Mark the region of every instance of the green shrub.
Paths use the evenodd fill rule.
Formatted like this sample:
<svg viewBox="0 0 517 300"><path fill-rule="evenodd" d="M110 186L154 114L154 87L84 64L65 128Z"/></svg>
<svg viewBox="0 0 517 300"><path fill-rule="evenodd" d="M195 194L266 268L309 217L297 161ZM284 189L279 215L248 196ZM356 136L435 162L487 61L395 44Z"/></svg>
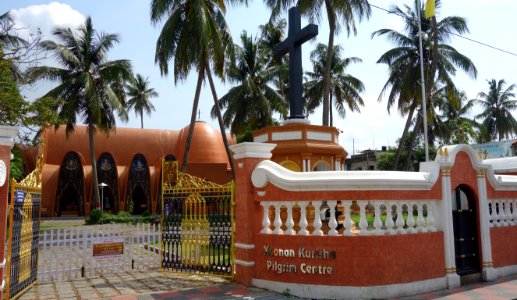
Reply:
<svg viewBox="0 0 517 300"><path fill-rule="evenodd" d="M140 217L140 222L143 223L151 223L155 224L159 223L159 216L157 215L152 215L150 214L146 216L142 215L141 219Z"/></svg>
<svg viewBox="0 0 517 300"><path fill-rule="evenodd" d="M132 221L131 213L122 211L123 212L120 212L116 215L107 214L103 216L103 223L131 223Z"/></svg>
<svg viewBox="0 0 517 300"><path fill-rule="evenodd" d="M89 215L89 219L85 222L90 225L99 224L102 218L102 212L100 211L101 210L96 208L92 210L91 210Z"/></svg>
<svg viewBox="0 0 517 300"><path fill-rule="evenodd" d="M142 218L151 216L152 215L150 211L149 210L145 210L142 214Z"/></svg>

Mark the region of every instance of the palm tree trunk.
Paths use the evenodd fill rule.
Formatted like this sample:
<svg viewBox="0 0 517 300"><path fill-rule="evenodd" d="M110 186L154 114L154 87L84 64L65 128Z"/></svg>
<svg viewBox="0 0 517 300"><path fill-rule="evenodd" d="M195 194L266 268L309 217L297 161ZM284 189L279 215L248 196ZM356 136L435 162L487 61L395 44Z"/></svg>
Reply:
<svg viewBox="0 0 517 300"><path fill-rule="evenodd" d="M96 207L100 202L99 186L98 183L97 169L94 146L94 133L95 129L93 125L88 125L89 146L90 150L90 157L92 169L93 187L93 207L96 208Z"/></svg>
<svg viewBox="0 0 517 300"><path fill-rule="evenodd" d="M408 116L404 129L403 133L400 139L399 143L395 156L392 167L392 170L397 170L401 154L404 146L404 142L410 127L413 116L415 109L414 105L408 114Z"/></svg>
<svg viewBox="0 0 517 300"><path fill-rule="evenodd" d="M330 91L329 100L329 112L330 122L330 126L333 126L333 113L332 98L332 94Z"/></svg>
<svg viewBox="0 0 517 300"><path fill-rule="evenodd" d="M223 141L228 158L230 165L233 179L235 179L235 167L234 162L229 146L228 140L225 131L224 125L220 108L217 102L218 98L216 92L215 87L211 73L211 72L207 63L206 70L206 72L208 77L211 90L217 115L219 125Z"/></svg>
<svg viewBox="0 0 517 300"><path fill-rule="evenodd" d="M144 110L140 111L141 126L141 130L142 129L144 128L143 121L143 111Z"/></svg>
<svg viewBox="0 0 517 300"><path fill-rule="evenodd" d="M181 172L186 173L187 169L188 159L191 143L195 126L196 121L196 117L200 95L201 87L204 77L204 67L199 67L199 73L198 78L193 105L189 130L185 146L185 149L182 162Z"/></svg>
<svg viewBox="0 0 517 300"><path fill-rule="evenodd" d="M408 150L408 152L404 166L404 170L409 170L409 165L410 167L411 160L413 153L413 146L416 140L416 137L420 134L423 118L422 114L419 113L417 116L417 121L413 130L413 132Z"/></svg>
<svg viewBox="0 0 517 300"><path fill-rule="evenodd" d="M333 51L334 37L336 26L336 22L334 10L329 0L325 0L325 4L329 23L329 41L327 47L327 60L325 68L325 72L323 88L323 111L322 126L329 126L330 98L329 92L330 90L330 75L332 66L331 65L333 55Z"/></svg>

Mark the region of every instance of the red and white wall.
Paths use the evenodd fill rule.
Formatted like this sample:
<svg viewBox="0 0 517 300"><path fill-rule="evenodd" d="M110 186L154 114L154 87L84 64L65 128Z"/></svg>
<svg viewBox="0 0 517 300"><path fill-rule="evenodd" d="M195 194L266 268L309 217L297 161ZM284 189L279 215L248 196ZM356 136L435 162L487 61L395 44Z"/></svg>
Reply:
<svg viewBox="0 0 517 300"><path fill-rule="evenodd" d="M5 126L0 126L0 229L0 245L5 245L6 239L6 230L7 226L8 206L9 180L9 171L11 155L11 150L14 144L14 139L18 133L18 128ZM5 247L0 247L0 278L2 279L0 282L0 300L3 298L3 292L6 284L4 280L6 269L6 258Z"/></svg>
<svg viewBox="0 0 517 300"><path fill-rule="evenodd" d="M292 172L269 160L275 145L263 143L242 143L232 147L237 168L235 257L236 269L235 279L241 283L310 298L338 298L344 295L351 298L382 298L408 295L445 288L453 288L461 285L455 262L455 245L452 215L454 192L459 185L468 187L476 198L480 272L483 279L488 281L517 272L517 176L494 174L494 168L489 161L481 161L472 149L465 145L442 147L434 162L421 163L421 172L364 171ZM355 225L350 216L355 209L361 218ZM336 219L335 210L343 214ZM517 161L509 160L514 164L517 171Z"/></svg>

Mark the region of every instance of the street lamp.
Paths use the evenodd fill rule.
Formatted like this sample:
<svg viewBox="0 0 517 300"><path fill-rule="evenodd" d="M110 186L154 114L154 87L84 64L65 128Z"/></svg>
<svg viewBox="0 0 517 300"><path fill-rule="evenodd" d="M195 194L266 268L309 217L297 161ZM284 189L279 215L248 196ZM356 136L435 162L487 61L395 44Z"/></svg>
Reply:
<svg viewBox="0 0 517 300"><path fill-rule="evenodd" d="M101 206L101 214L103 210L103 188L108 186L109 185L103 182L102 182L98 185L101 189L101 201L100 199L101 203L100 202Z"/></svg>

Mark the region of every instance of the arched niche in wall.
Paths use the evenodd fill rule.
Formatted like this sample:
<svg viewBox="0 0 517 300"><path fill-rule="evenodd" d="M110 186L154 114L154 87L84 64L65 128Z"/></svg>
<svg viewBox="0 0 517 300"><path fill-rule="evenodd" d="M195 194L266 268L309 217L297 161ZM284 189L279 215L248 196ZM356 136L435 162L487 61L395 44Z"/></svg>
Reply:
<svg viewBox="0 0 517 300"><path fill-rule="evenodd" d="M148 163L142 154L136 154L131 162L128 180L126 198L126 207L131 208L132 206L132 214L142 214L145 210L151 210L150 201L151 188L150 187L150 176Z"/></svg>
<svg viewBox="0 0 517 300"><path fill-rule="evenodd" d="M299 172L301 171L299 165L295 162L291 160L287 160L280 162L280 165L287 169L295 172Z"/></svg>
<svg viewBox="0 0 517 300"><path fill-rule="evenodd" d="M103 153L99 158L97 162L97 172L99 187L99 193L101 200L103 211L109 211L107 212L117 213L119 209L118 184L117 176L118 177L116 164L111 154L107 153ZM92 204L93 202L93 192L92 194Z"/></svg>
<svg viewBox="0 0 517 300"><path fill-rule="evenodd" d="M83 167L79 156L74 152L70 152L65 155L60 168L55 204L55 213L57 216L66 215L84 215L84 176Z"/></svg>
<svg viewBox="0 0 517 300"><path fill-rule="evenodd" d="M321 161L318 161L314 164L313 171L331 171L332 169L331 165L327 162L323 160L319 160Z"/></svg>

